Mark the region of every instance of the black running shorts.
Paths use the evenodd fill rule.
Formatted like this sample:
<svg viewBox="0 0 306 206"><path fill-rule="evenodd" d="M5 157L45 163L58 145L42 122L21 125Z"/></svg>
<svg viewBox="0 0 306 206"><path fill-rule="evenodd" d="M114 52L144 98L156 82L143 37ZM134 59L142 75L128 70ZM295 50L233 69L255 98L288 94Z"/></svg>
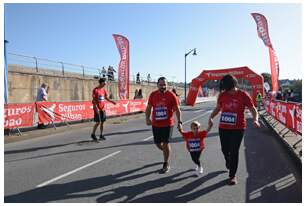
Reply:
<svg viewBox="0 0 306 206"><path fill-rule="evenodd" d="M154 143L156 144L165 143L169 143L170 138L172 137L173 127L174 126L170 126L166 127L152 127L153 135L154 139Z"/></svg>
<svg viewBox="0 0 306 206"><path fill-rule="evenodd" d="M99 113L97 113L94 109L94 121L97 122L102 122L106 121L106 112L104 111L99 111Z"/></svg>

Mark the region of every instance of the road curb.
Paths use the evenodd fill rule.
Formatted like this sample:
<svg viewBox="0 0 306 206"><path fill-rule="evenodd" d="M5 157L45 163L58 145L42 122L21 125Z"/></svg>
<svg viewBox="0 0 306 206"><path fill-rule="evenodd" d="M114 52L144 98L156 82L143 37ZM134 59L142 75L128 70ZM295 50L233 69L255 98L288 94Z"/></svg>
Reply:
<svg viewBox="0 0 306 206"><path fill-rule="evenodd" d="M283 125L275 119L270 115L265 112L260 112L260 117L268 128L272 130L275 135L276 139L284 146L290 155L296 162L301 169L302 163L302 142L299 142L300 146L296 147L294 147L295 143L302 139L302 136L298 135L296 135L292 132L289 132L291 136L287 136L287 137L283 134L282 133L283 130L285 130L285 126Z"/></svg>

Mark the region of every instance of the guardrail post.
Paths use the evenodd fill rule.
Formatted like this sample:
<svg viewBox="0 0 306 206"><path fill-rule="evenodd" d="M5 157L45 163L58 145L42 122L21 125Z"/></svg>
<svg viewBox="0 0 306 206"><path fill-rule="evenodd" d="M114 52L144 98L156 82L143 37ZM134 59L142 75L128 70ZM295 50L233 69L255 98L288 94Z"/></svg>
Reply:
<svg viewBox="0 0 306 206"><path fill-rule="evenodd" d="M64 77L64 63L62 62L58 62L61 63L62 67L62 73Z"/></svg>
<svg viewBox="0 0 306 206"><path fill-rule="evenodd" d="M37 58L35 57L33 57L35 61L35 64L36 72L38 72L38 65Z"/></svg>
<svg viewBox="0 0 306 206"><path fill-rule="evenodd" d="M83 73L83 77L85 77L85 75L84 66L82 64L81 68L82 66Z"/></svg>

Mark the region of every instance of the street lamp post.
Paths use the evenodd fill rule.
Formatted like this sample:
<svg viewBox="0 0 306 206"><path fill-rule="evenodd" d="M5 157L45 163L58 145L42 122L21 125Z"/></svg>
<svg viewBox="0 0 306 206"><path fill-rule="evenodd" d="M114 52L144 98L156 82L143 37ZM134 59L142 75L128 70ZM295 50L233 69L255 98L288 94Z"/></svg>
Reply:
<svg viewBox="0 0 306 206"><path fill-rule="evenodd" d="M185 76L184 91L184 100L186 105L186 91L187 87L186 76L186 59L188 55L189 55L192 51L194 56L197 55L196 50L196 48L193 49L189 51L190 52L185 53Z"/></svg>

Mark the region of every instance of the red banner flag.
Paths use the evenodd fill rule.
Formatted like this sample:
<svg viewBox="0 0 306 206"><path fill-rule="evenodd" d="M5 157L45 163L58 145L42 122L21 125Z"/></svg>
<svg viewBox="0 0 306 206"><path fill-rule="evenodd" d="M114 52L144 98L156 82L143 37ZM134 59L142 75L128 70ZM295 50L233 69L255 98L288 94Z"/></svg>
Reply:
<svg viewBox="0 0 306 206"><path fill-rule="evenodd" d="M129 97L129 42L127 38L123 36L119 35L113 34L114 39L116 43L116 45L119 51L121 59L119 64L118 71L118 80L119 98L122 99L128 99Z"/></svg>
<svg viewBox="0 0 306 206"><path fill-rule="evenodd" d="M266 18L262 14L256 13L251 13L257 25L257 30L259 38L261 38L266 46L272 48L272 44L270 40L268 29L268 24Z"/></svg>
<svg viewBox="0 0 306 206"><path fill-rule="evenodd" d="M269 48L270 63L271 71L272 89L273 93L276 93L278 91L278 87L279 67L279 63L276 55L274 50L269 36L268 25L267 21L264 15L257 13L251 13L257 25L257 31L259 38L261 38L266 46Z"/></svg>
<svg viewBox="0 0 306 206"><path fill-rule="evenodd" d="M271 76L272 86L272 90L275 94L278 90L278 85L279 69L279 64L278 59L273 48L269 47L270 64L271 70Z"/></svg>

